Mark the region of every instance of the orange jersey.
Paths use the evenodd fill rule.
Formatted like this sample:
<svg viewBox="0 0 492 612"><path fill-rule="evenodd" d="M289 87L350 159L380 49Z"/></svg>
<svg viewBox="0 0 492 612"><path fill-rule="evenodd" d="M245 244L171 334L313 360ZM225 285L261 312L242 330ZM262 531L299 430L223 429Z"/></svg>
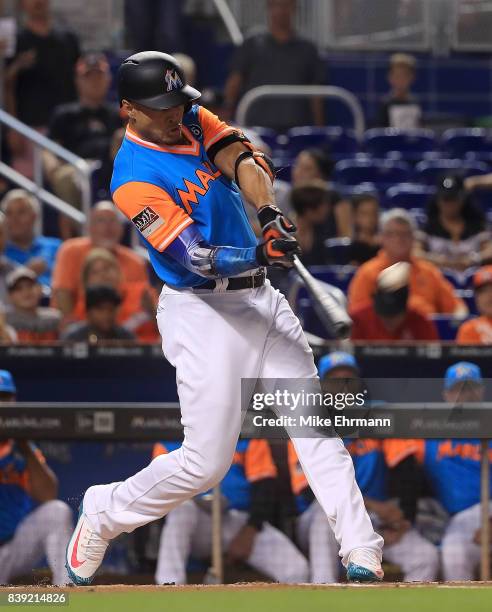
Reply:
<svg viewBox="0 0 492 612"><path fill-rule="evenodd" d="M492 317L481 316L464 322L459 328L457 334L456 343L461 344L477 344L488 345L492 344Z"/></svg>
<svg viewBox="0 0 492 612"><path fill-rule="evenodd" d="M425 314L442 313L453 313L459 308L465 308L464 302L455 295L453 286L447 281L438 268L431 263L421 259L411 258L409 302L408 306ZM371 304L373 296L376 290L376 283L379 273L392 263L382 248L377 256L360 266L349 286L348 295L349 309L352 313L357 309Z"/></svg>

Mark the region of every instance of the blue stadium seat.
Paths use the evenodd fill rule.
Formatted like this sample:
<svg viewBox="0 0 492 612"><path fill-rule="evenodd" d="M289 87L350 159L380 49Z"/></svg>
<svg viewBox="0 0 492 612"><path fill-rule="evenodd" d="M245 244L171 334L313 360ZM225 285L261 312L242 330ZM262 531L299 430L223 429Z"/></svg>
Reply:
<svg viewBox="0 0 492 612"><path fill-rule="evenodd" d="M351 238L345 237L343 238L330 238L324 241L324 245L327 252L327 256L329 257L328 261L334 261L341 265L347 264L349 256L350 249L352 242Z"/></svg>
<svg viewBox="0 0 492 612"><path fill-rule="evenodd" d="M397 183L408 182L411 178L411 168L406 162L393 160L361 158L351 159L340 161L336 163L333 177L334 181L343 185L357 185L361 183L373 183L379 189L386 189Z"/></svg>
<svg viewBox="0 0 492 612"><path fill-rule="evenodd" d="M472 160L454 159L433 159L423 161L418 163L415 168L415 175L417 179L429 185L434 185L439 177L445 174L456 174L465 177L478 174L485 174L490 171L486 163Z"/></svg>
<svg viewBox="0 0 492 612"><path fill-rule="evenodd" d="M313 266L309 268L314 277L322 281L335 286L339 288L346 293L348 287L357 269L355 266L343 265L333 265L329 266Z"/></svg>
<svg viewBox="0 0 492 612"><path fill-rule="evenodd" d="M468 153L473 152L492 153L492 131L484 128L456 128L447 130L443 133L441 143L442 149L448 153L450 157L465 157Z"/></svg>
<svg viewBox="0 0 492 612"><path fill-rule="evenodd" d="M459 290L470 289L472 286L472 279L475 272L477 268L470 268L461 272L450 269L443 268L441 271L445 277L455 288Z"/></svg>
<svg viewBox="0 0 492 612"><path fill-rule="evenodd" d="M365 150L374 157L386 157L394 153L398 153L403 159L413 162L422 160L424 154L437 150L437 143L434 132L429 129L400 130L393 128L375 128L366 131L364 140Z"/></svg>
<svg viewBox="0 0 492 612"><path fill-rule="evenodd" d="M248 130L250 129L264 141L268 145L273 153L279 146L277 140L278 136L276 131L272 129L258 126L253 126L250 128L246 128L245 131L246 135L248 134Z"/></svg>
<svg viewBox="0 0 492 612"><path fill-rule="evenodd" d="M483 211L492 211L492 189L476 189L471 193L473 201L477 203L481 207Z"/></svg>
<svg viewBox="0 0 492 612"><path fill-rule="evenodd" d="M365 182L354 185L350 185L342 186L342 192L344 197L353 197L359 195L368 193L373 194L378 197L380 197L379 189L374 183L370 182Z"/></svg>
<svg viewBox="0 0 492 612"><path fill-rule="evenodd" d="M413 183L403 183L392 186L387 190L385 199L386 207L400 207L408 210L415 209L425 209L430 198L435 192L435 188L428 185L424 185Z"/></svg>
<svg viewBox="0 0 492 612"><path fill-rule="evenodd" d="M309 295L305 287L301 284L295 282L291 285L288 297L295 313L300 319L303 329L310 333L323 338L328 338L329 335L326 329L319 319L313 306ZM314 277L321 281L338 287L346 294L347 287L357 268L353 266L343 265L334 265L332 266L313 266L309 268Z"/></svg>
<svg viewBox="0 0 492 612"><path fill-rule="evenodd" d="M463 320L458 320L451 315L432 315L431 318L435 324L437 328L439 335L440 339L444 341L451 341L455 340L457 333L459 327Z"/></svg>
<svg viewBox="0 0 492 612"><path fill-rule="evenodd" d="M358 151L358 145L357 140L353 131L344 129L340 127L326 127L305 126L292 128L287 133L288 142L286 146L291 157L295 157L302 150L308 148L321 148L334 160L344 159L354 156Z"/></svg>

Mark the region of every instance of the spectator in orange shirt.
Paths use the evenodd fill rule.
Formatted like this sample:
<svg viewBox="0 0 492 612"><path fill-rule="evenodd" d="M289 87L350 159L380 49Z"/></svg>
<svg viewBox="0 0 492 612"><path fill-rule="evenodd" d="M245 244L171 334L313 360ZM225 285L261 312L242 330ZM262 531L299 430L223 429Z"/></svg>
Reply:
<svg viewBox="0 0 492 612"><path fill-rule="evenodd" d="M124 232L123 222L111 201L101 201L95 205L91 212L88 237L82 237L70 239L64 242L58 252L54 267L52 283L53 295L53 305L60 309L65 317L71 316L78 301L82 299L80 280L84 260L91 249L98 247L109 249L117 259L126 282L148 282L148 278L145 261L130 249L120 244Z"/></svg>
<svg viewBox="0 0 492 612"><path fill-rule="evenodd" d="M19 267L8 275L6 280L9 299L10 303L5 314L7 324L16 331L18 343L34 344L58 340L61 318L61 314L57 309L39 306L42 295L42 288L34 271L26 267Z"/></svg>
<svg viewBox="0 0 492 612"><path fill-rule="evenodd" d="M448 313L460 317L466 316L468 310L464 302L455 295L453 287L444 277L437 267L430 263L411 255L415 242L415 232L416 228L414 220L406 210L396 208L383 213L381 221L381 242L382 248L376 256L361 266L350 283L348 294L349 308L352 313L357 309L371 304L376 288L377 278L381 271L397 262L404 261L411 263L408 306L426 314L439 313Z"/></svg>
<svg viewBox="0 0 492 612"><path fill-rule="evenodd" d="M492 344L492 265L481 267L475 274L473 280L475 302L480 316L464 322L460 327L457 334L456 342L459 344L484 344L488 345Z"/></svg>
<svg viewBox="0 0 492 612"><path fill-rule="evenodd" d="M399 262L382 271L378 276L376 293L372 304L368 306L363 306L352 313L353 324L352 335L352 340L407 341L423 340L430 341L436 341L440 338L433 322L425 315L407 306L409 291L410 263L406 262Z"/></svg>
<svg viewBox="0 0 492 612"><path fill-rule="evenodd" d="M115 255L106 249L97 248L90 251L84 262L81 278L82 290L74 311L74 319L83 320L86 316L86 296L87 290L95 286L108 286L116 290L121 297L121 305L118 312L117 322L137 336L140 341L154 341L158 339L158 333L156 324L155 313L157 298L153 289L147 281L133 282L127 282L122 273L120 265Z"/></svg>

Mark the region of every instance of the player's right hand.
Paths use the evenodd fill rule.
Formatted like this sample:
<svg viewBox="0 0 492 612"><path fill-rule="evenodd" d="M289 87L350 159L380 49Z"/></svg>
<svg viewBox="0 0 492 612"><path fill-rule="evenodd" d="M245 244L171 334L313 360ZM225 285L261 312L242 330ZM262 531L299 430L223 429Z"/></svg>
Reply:
<svg viewBox="0 0 492 612"><path fill-rule="evenodd" d="M297 241L293 236L287 237L273 238L257 246L257 259L259 264L263 266L273 266L289 268L293 266L294 255L299 255L301 251Z"/></svg>

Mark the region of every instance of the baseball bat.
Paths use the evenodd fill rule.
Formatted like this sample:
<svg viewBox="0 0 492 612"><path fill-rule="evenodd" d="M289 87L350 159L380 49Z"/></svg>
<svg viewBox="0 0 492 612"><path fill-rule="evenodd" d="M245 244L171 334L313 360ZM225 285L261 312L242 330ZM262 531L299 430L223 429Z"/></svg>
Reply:
<svg viewBox="0 0 492 612"><path fill-rule="evenodd" d="M352 325L352 321L349 316L344 305L331 294L325 290L319 281L312 276L296 255L294 257L294 267L302 280L310 296L314 308L321 322L331 336L337 339L345 339L350 336Z"/></svg>

